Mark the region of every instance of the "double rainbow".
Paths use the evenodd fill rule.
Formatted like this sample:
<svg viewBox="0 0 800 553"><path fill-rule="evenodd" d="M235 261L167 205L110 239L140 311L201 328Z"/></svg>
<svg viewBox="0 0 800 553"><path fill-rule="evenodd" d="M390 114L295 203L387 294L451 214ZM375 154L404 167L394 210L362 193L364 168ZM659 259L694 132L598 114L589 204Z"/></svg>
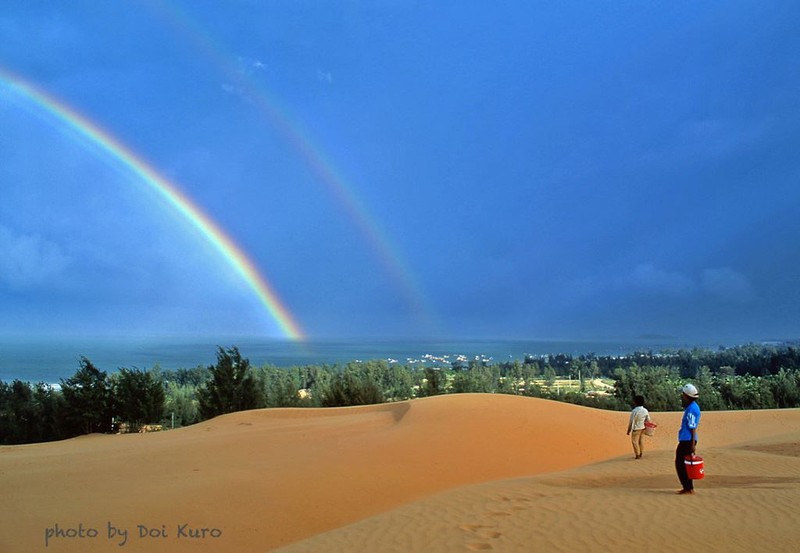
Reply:
<svg viewBox="0 0 800 553"><path fill-rule="evenodd" d="M426 330L435 331L437 326L436 318L408 264L358 196L353 185L347 181L327 158L322 151L290 116L289 111L263 86L249 73L257 66L246 68L240 66L241 60L227 51L225 45L214 39L214 35L176 2L164 1L155 2L149 1L144 4L175 35L183 38L199 55L204 60L220 74L235 93L239 94L261 115L262 119L292 147L321 184L325 186L369 246L387 275L392 280L396 290Z"/></svg>

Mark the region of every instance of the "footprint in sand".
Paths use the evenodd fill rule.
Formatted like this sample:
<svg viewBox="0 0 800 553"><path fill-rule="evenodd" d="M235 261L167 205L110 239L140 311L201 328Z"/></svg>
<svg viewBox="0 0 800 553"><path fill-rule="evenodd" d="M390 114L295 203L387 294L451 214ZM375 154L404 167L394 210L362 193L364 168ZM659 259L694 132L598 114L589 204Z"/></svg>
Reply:
<svg viewBox="0 0 800 553"><path fill-rule="evenodd" d="M502 533L495 530L491 526L476 524L461 524L459 528L483 539L497 539L501 537ZM481 550L492 549L491 544L484 542L472 542L466 545L470 550Z"/></svg>
<svg viewBox="0 0 800 553"><path fill-rule="evenodd" d="M497 499L503 502L504 506L509 506L510 510L515 512L525 510L529 508L528 503L530 503L530 499L524 498L510 498L506 496L502 496Z"/></svg>
<svg viewBox="0 0 800 553"><path fill-rule="evenodd" d="M459 528L466 531L474 533L481 529L486 528L492 528L489 526L477 524L461 524L463 525L459 525Z"/></svg>

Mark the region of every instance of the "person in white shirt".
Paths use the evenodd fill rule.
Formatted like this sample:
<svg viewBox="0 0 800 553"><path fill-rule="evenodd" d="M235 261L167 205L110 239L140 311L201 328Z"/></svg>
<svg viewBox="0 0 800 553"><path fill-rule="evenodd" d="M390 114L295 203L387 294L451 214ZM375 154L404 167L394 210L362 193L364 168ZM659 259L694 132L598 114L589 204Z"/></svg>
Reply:
<svg viewBox="0 0 800 553"><path fill-rule="evenodd" d="M650 420L649 414L648 410L644 407L644 398L640 395L636 395L634 399L635 408L631 411L627 432L630 436L636 460L642 458L643 452L644 436L645 422Z"/></svg>

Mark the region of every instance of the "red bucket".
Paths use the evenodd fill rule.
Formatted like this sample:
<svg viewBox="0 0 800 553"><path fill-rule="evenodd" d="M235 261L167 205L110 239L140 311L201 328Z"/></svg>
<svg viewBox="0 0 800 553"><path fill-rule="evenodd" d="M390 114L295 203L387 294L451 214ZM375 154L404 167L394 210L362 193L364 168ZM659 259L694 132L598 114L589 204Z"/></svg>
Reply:
<svg viewBox="0 0 800 553"><path fill-rule="evenodd" d="M693 480L698 480L704 478L705 473L704 468L704 462L702 457L695 455L686 455L684 461L688 477Z"/></svg>

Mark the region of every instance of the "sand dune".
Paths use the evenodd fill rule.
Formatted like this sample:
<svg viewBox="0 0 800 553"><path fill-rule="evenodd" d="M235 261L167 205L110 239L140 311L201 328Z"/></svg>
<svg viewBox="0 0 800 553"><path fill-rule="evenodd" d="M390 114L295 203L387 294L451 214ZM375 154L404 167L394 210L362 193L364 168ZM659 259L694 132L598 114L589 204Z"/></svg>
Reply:
<svg viewBox="0 0 800 553"><path fill-rule="evenodd" d="M186 429L146 435L91 436L55 443L0 448L0 552L72 551L269 551L285 546L285 551L373 551L548 550L595 551L636 547L656 552L674 548L683 528L700 550L792 550L800 535L791 513L800 496L800 410L704 413L700 448L709 471L694 496L674 496L678 484L671 467L679 413L655 413L660 432L648 442L644 460L633 461L625 431L627 413L600 411L542 400L498 395L450 395L380 406L318 410L262 410L226 415Z"/></svg>

